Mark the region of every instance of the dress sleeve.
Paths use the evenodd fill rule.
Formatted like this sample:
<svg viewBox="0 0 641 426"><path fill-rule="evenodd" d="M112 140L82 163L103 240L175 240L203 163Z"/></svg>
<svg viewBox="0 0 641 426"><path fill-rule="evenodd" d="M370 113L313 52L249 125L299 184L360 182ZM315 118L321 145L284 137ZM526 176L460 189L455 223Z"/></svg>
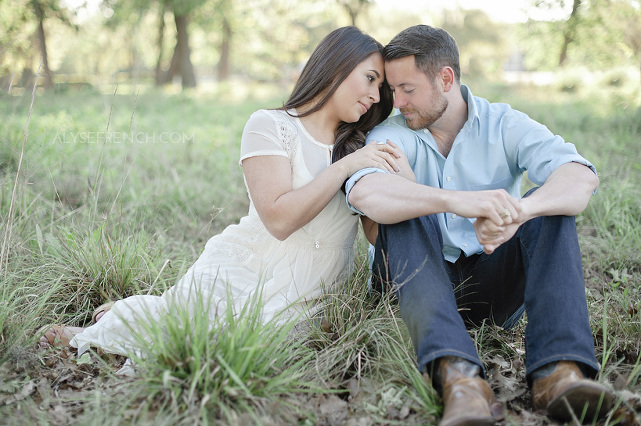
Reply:
<svg viewBox="0 0 641 426"><path fill-rule="evenodd" d="M287 141L283 140L278 122L277 122L274 111L260 110L252 114L249 119L244 128L241 140L240 159L239 163L248 158L258 156L280 156L289 157L288 151Z"/></svg>

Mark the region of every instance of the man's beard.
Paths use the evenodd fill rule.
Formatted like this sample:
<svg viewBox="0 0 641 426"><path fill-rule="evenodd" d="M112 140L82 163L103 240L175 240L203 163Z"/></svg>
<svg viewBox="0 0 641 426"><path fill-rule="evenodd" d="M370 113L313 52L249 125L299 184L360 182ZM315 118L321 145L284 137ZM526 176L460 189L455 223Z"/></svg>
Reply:
<svg viewBox="0 0 641 426"><path fill-rule="evenodd" d="M442 116L447 108L448 102L444 96L434 95L431 100L433 106L430 110L408 109L400 109L401 113L411 112L416 114L416 116L409 119L406 118L406 122L408 127L413 130L418 130L426 128L430 126Z"/></svg>

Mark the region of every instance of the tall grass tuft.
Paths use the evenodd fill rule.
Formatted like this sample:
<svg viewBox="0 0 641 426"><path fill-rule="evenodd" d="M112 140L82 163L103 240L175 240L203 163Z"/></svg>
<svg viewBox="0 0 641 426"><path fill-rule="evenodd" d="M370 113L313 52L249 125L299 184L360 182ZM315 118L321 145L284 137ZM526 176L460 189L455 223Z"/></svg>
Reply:
<svg viewBox="0 0 641 426"><path fill-rule="evenodd" d="M45 275L50 280L59 280L62 287L58 293L52 295L51 299L59 305L58 314L66 313L71 314L70 321L81 324L87 321L93 308L108 300L117 300L131 295L150 291L150 286L159 273L159 265L154 255L157 250L153 248L151 238L140 232L130 233L124 224L112 225L106 221L93 230L83 226L61 227L49 232L36 231L37 251L43 263L50 264L49 269Z"/></svg>
<svg viewBox="0 0 641 426"><path fill-rule="evenodd" d="M34 336L34 331L40 323L40 316L52 303L52 296L61 290L62 286L60 280L53 281L46 287L40 286L35 278L42 274L42 268L34 268L26 280L21 280L14 275L9 275L1 279L0 292L0 364L10 348L16 348L32 342L39 336Z"/></svg>
<svg viewBox="0 0 641 426"><path fill-rule="evenodd" d="M357 258L357 271L346 285L328 291L318 320L294 329L291 324L259 324L254 306L237 318L223 311L219 322L211 326L204 316L192 318L178 307L158 322L151 322L144 341L152 356L137 363L141 375L135 379L111 378L112 364L85 364L73 359L51 368L49 353L33 351L34 329L48 322L86 325L92 308L106 300L137 294L156 294L179 277L183 265L192 264L207 239L247 212L247 203L238 156L240 136L249 113L261 107L280 105L276 97L232 102L216 94L171 94L150 90L137 97L91 91L44 94L35 98L34 114L30 115L34 97L3 97L0 106L0 236L9 235L0 242L0 262L7 267L0 275L0 376L0 417L9 424L39 423L118 424L250 424L263 423L323 424L322 411L311 403L329 392L344 400L352 423L365 418L371 423L433 423L440 408L436 394L416 369L414 352L393 296L375 300L368 291L366 260ZM637 150L641 135L640 93L601 85L592 96L584 86L571 95L533 87L478 85L490 100L509 102L572 142L598 169L602 185L577 221L587 285L587 294L598 357L604 366L601 378L631 393L628 401L640 401L641 270L639 255L641 220L641 160ZM521 329L509 334L488 326L472 331L494 388L521 417L506 419L506 424L534 423L523 373L524 355ZM83 141L82 136L106 130L116 136L141 131L143 142ZM9 382L17 389L30 382L39 389L18 403L4 405ZM59 393L71 372L91 385ZM14 359L25 352L42 361L17 370ZM154 137L165 133L182 137L179 144L154 143ZM30 118L28 141L24 118Z"/></svg>
<svg viewBox="0 0 641 426"><path fill-rule="evenodd" d="M153 399L178 408L182 406L200 407L202 419L224 419L229 423L243 413L248 414L257 422L268 402L274 403L288 395L320 389L306 374L311 366L314 353L291 335L296 320L278 316L264 323L262 319L262 304L258 291L236 312L231 304L224 306L211 306L211 298L197 296L191 309L184 303L169 302L168 314L156 320L149 317L143 321L142 331L136 334L136 344L146 349L132 357ZM218 309L218 317L213 322L208 313ZM285 417L295 415L289 408L280 413ZM282 420L288 423L297 421L289 418ZM233 295L227 294L230 301Z"/></svg>
<svg viewBox="0 0 641 426"><path fill-rule="evenodd" d="M361 408L381 421L385 421L389 409L402 410L404 406L426 418L432 418L440 410L436 393L417 369L414 352L408 332L399 315L397 300L392 292L382 295L373 293L367 283L369 274L368 261L361 256L359 265L346 284L327 292L322 308L310 333L309 344L317 350L315 371L319 371L329 387L347 390L351 383L363 388L373 383L377 389L363 402Z"/></svg>

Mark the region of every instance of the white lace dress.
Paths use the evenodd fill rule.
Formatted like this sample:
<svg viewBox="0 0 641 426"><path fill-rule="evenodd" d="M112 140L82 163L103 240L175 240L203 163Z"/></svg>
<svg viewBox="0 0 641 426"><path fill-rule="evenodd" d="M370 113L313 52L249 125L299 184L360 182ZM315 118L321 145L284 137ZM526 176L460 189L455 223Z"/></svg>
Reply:
<svg viewBox="0 0 641 426"><path fill-rule="evenodd" d="M212 320L231 303L236 313L262 284L263 320L268 321L278 312L303 306L320 295L322 285L330 285L346 278L353 263L353 249L358 219L347 207L343 193L339 191L319 215L284 241L279 241L268 232L259 217L251 199L248 215L208 241L202 254L181 280L161 296L139 295L120 300L96 323L74 337L71 343L81 354L91 346L99 347L105 351L126 355L129 350L140 352L140 339L132 337L145 331L137 323L142 311L154 318L169 314L170 301L178 301L189 308L192 315L205 304L212 306L207 313ZM299 119L291 117L283 111L259 110L250 117L244 130L241 143L241 161L252 156L283 156L289 159L292 171L294 189L304 186L331 163L331 146L316 141L305 129Z"/></svg>

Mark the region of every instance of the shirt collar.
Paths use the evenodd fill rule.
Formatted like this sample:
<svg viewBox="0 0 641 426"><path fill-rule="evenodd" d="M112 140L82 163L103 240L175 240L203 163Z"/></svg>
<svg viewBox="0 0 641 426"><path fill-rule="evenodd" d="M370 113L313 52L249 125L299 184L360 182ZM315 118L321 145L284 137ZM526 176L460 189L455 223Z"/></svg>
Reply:
<svg viewBox="0 0 641 426"><path fill-rule="evenodd" d="M461 93L463 98L466 102L468 106L468 117L465 126L472 126L475 120L478 124L480 122L480 118L476 101L469 87L465 85L461 85Z"/></svg>

